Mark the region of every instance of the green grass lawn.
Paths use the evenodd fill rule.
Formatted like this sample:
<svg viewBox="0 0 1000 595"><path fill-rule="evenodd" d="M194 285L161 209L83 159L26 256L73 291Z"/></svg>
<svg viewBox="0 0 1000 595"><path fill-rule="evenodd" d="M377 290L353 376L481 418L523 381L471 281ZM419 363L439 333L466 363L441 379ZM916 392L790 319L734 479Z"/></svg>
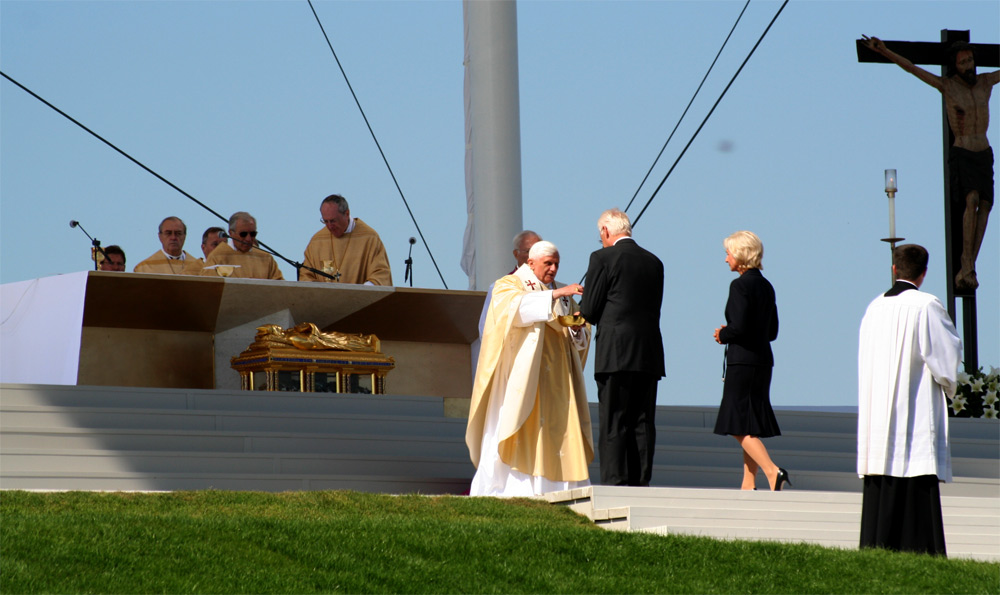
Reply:
<svg viewBox="0 0 1000 595"><path fill-rule="evenodd" d="M605 531L565 508L536 501L456 497L394 496L348 492L305 492L277 494L209 491L150 494L108 493L35 493L0 491L0 592L5 593L623 593L1000 593L1000 565L881 551L846 551L807 545L719 541L703 538Z"/></svg>

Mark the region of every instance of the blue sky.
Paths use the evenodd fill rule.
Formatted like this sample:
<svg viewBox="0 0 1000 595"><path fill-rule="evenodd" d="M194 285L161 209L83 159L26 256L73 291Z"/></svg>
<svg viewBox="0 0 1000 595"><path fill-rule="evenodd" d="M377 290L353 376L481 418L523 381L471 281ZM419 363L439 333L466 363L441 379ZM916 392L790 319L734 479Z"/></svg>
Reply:
<svg viewBox="0 0 1000 595"><path fill-rule="evenodd" d="M719 401L722 351L711 336L721 322L729 281L721 239L739 228L757 232L765 244L764 273L776 287L781 324L771 398L776 405L851 405L856 403L856 336L865 306L889 281L888 202L883 189L883 169L897 168L896 233L931 250L930 270L924 289L945 298L940 94L893 65L858 64L853 41L863 33L889 40L936 41L942 29L971 29L973 42L1000 43L1000 2L791 1L636 227L635 238L664 261L666 278L662 317L668 375L660 385L659 403L713 405ZM401 284L409 237L417 234L306 2L4 1L0 2L0 68L224 216L241 209L256 215L262 240L295 261L319 226L318 203L335 191L350 199L353 213L375 227L386 244L396 283ZM596 219L603 209L628 203L743 6L743 2L523 2L518 3L523 223L561 247L560 281L579 281L597 244ZM458 2L315 2L315 6L450 289L468 288L459 264L465 219L462 4ZM89 240L67 222L74 218L105 244L120 243L128 254L129 268L159 248L155 227L164 216L179 215L189 225L188 251L198 253L200 232L219 221L193 203L5 80L0 83L0 283L89 269ZM630 213L638 213L781 3L755 0ZM994 212L978 264L980 364L1000 366L1000 213ZM415 286L443 289L424 246L414 246ZM997 96L989 142L997 147Z"/></svg>

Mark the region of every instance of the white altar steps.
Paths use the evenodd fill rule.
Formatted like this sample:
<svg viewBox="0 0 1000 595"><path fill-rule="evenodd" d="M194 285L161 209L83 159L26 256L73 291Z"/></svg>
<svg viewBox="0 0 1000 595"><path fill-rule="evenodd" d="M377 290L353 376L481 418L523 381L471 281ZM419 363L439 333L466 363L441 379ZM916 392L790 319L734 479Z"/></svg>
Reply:
<svg viewBox="0 0 1000 595"><path fill-rule="evenodd" d="M856 472L856 414L813 410L777 410L776 415L783 435L763 440L773 461L789 471L795 490L861 492L862 482ZM687 487L738 488L742 479L742 453L734 439L712 433L717 410L713 407L676 406L658 408L656 451L652 481L654 487ZM976 496L996 498L1000 509L1000 424L993 420L951 418L950 432L954 481L942 485L942 494L950 496ZM758 475L758 489L768 488L763 475ZM598 466L591 466L591 478L599 477Z"/></svg>
<svg viewBox="0 0 1000 595"><path fill-rule="evenodd" d="M355 489L385 492L465 493L474 472L464 442L465 420L444 417L441 398L196 390L0 384L0 489L166 490L219 488L252 490ZM853 413L778 410L777 415L784 435L765 441L774 460L790 471L795 490L861 492L861 481L855 473L856 417ZM734 489L741 481L741 453L734 439L713 434L715 407L659 407L653 486ZM1000 498L1000 424L990 420L951 419L954 482L943 485L943 495ZM595 404L590 411L597 431L597 413ZM600 477L596 459L590 477ZM761 475L758 487L767 488Z"/></svg>
<svg viewBox="0 0 1000 595"><path fill-rule="evenodd" d="M301 394L230 391L22 385L0 386L0 489L162 491L208 489L274 491L345 489L371 492L448 494L466 493L473 471L464 443L465 420L444 418L441 398Z"/></svg>
<svg viewBox="0 0 1000 595"><path fill-rule="evenodd" d="M590 518L598 525L613 530L706 536L721 539L762 540L810 544L851 549L858 547L860 524L861 494L854 492L784 490L780 492L682 488L594 486L573 490L546 494L544 498L553 503L565 505ZM950 557L1000 561L1000 507L998 498L941 496L947 549Z"/></svg>

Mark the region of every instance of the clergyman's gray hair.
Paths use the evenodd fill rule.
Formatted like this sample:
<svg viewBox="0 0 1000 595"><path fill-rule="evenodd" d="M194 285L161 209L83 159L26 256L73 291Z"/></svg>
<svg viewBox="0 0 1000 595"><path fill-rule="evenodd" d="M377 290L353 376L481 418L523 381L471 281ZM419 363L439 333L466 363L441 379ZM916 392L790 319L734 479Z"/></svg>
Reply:
<svg viewBox="0 0 1000 595"><path fill-rule="evenodd" d="M248 213L240 211L233 214L229 219L228 225L230 231L235 231L235 226L238 221L245 221L250 222L256 225L256 221L254 217Z"/></svg>

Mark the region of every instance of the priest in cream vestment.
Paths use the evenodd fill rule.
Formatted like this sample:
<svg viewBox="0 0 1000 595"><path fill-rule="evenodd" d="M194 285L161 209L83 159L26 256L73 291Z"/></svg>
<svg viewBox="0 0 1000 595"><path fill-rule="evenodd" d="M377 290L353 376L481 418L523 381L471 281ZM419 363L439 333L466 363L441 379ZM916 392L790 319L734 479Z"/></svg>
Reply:
<svg viewBox="0 0 1000 595"><path fill-rule="evenodd" d="M200 260L183 250L186 237L186 226L180 218L171 216L164 219L159 226L158 237L161 243L161 249L134 267L134 272L175 275L199 275L203 266Z"/></svg>
<svg viewBox="0 0 1000 595"><path fill-rule="evenodd" d="M230 243L217 245L208 256L201 274L208 276L226 276L234 278L246 278L283 280L283 276L277 264L271 255L255 247L257 232L256 220L247 212L237 212L232 215L229 221L229 231Z"/></svg>
<svg viewBox="0 0 1000 595"><path fill-rule="evenodd" d="M946 555L939 483L953 480L948 432L947 397L955 396L962 343L945 308L935 296L918 290L925 277L928 258L926 249L912 243L895 248L893 270L897 281L889 291L870 302L859 331L859 395L857 473L864 478L860 546Z"/></svg>
<svg viewBox="0 0 1000 595"><path fill-rule="evenodd" d="M136 265L133 272L175 275L200 275L204 262L183 250L180 256L169 255L161 250Z"/></svg>
<svg viewBox="0 0 1000 595"><path fill-rule="evenodd" d="M299 281L314 281L387 286L392 285L391 271L385 247L376 231L360 219L351 217L347 200L339 195L330 195L320 205L321 219L325 227L314 234L305 250L303 265L299 272ZM333 278L316 274L307 267L323 271Z"/></svg>
<svg viewBox="0 0 1000 595"><path fill-rule="evenodd" d="M594 456L591 422L582 370L590 340L590 326L566 327L558 323L557 316L576 313L577 307L571 296L583 294L579 284L565 286L554 282L560 256L553 243L542 241L532 245L527 263L495 283L485 322L466 435L471 460L477 469L469 494L483 496L524 497L590 485L588 467Z"/></svg>

